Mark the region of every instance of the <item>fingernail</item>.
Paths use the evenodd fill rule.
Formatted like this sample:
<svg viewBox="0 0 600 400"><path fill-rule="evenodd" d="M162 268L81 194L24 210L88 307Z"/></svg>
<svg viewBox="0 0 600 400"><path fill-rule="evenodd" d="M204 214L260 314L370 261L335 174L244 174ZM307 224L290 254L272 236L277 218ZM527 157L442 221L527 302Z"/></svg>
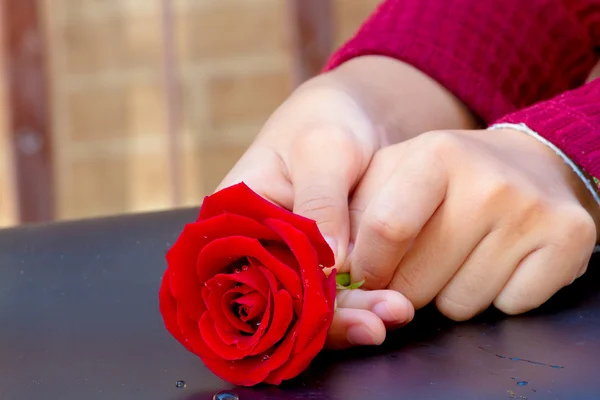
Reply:
<svg viewBox="0 0 600 400"><path fill-rule="evenodd" d="M389 322L396 321L397 318L394 315L394 314L390 308L388 302L384 301L379 303L378 303L372 307L372 312L376 314L382 321Z"/></svg>
<svg viewBox="0 0 600 400"><path fill-rule="evenodd" d="M347 339L350 344L355 345L372 345L377 344L374 336L370 330L363 326L359 325L355 325L350 327L347 332Z"/></svg>
<svg viewBox="0 0 600 400"><path fill-rule="evenodd" d="M337 247L337 241L336 239L332 237L326 236L325 239L329 246L332 250L334 255L335 260L337 261L338 254Z"/></svg>
<svg viewBox="0 0 600 400"><path fill-rule="evenodd" d="M392 323L402 323L407 321L410 316L410 311L412 308L412 306L406 298L399 298L391 304L389 301L383 301L374 305L371 311L377 315L382 321Z"/></svg>

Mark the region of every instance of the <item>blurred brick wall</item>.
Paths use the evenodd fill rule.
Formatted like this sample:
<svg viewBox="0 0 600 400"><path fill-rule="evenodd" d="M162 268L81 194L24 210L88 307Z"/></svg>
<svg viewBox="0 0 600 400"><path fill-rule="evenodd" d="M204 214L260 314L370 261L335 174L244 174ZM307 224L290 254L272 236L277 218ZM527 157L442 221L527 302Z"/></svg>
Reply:
<svg viewBox="0 0 600 400"><path fill-rule="evenodd" d="M170 194L162 62L161 6L159 0L41 0L50 54L51 109L53 124L57 217L61 219L160 209L172 207ZM182 143L179 160L182 170L183 200L186 205L199 205L203 196L209 194L244 151L269 115L291 91L291 59L287 33L287 0L174 0L175 32L178 76L181 81ZM352 34L376 4L377 0L334 0L336 43L340 43ZM6 168L0 168L0 184L6 188ZM0 213L0 224L11 219ZM0 195L0 208L5 199Z"/></svg>

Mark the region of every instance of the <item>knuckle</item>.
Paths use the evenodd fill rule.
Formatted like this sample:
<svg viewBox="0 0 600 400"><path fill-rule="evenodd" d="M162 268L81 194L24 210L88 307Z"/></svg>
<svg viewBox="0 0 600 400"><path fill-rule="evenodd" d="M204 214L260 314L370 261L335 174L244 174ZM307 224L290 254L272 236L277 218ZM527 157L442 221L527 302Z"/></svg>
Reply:
<svg viewBox="0 0 600 400"><path fill-rule="evenodd" d="M486 205L492 205L496 206L500 202L513 198L513 200L517 190L514 183L506 176L498 174L482 185L482 189L479 194L481 201Z"/></svg>
<svg viewBox="0 0 600 400"><path fill-rule="evenodd" d="M427 149L429 154L437 158L443 158L449 155L453 155L453 156L462 152L464 146L460 138L453 133L448 131L433 131L425 134L423 137L428 143Z"/></svg>
<svg viewBox="0 0 600 400"><path fill-rule="evenodd" d="M456 300L452 295L441 294L436 299L436 306L442 315L454 321L460 322L465 321L477 315L480 310L476 307L470 304Z"/></svg>
<svg viewBox="0 0 600 400"><path fill-rule="evenodd" d="M593 247L596 241L597 232L593 218L582 206L574 206L564 207L561 211L561 218L562 222L559 229L563 233L569 248L576 245L588 247Z"/></svg>
<svg viewBox="0 0 600 400"><path fill-rule="evenodd" d="M412 223L407 219L399 217L399 213L394 211L391 207L387 207L381 206L372 212L366 222L369 229L375 236L388 243L402 243L412 239L417 234L419 229Z"/></svg>
<svg viewBox="0 0 600 400"><path fill-rule="evenodd" d="M434 295L423 292L423 284L427 281L421 269L411 269L399 268L396 272L390 285L389 284L389 289L397 291L405 295L417 310L425 306L433 299Z"/></svg>
<svg viewBox="0 0 600 400"><path fill-rule="evenodd" d="M330 214L333 214L329 212L337 209L338 205L335 199L329 196L323 194L313 194L315 193L321 193L325 192L326 188L317 186L313 186L304 189L303 193L299 193L299 198L294 205L297 212L305 216L312 215L317 215L324 216ZM308 193L314 193L311 195Z"/></svg>
<svg viewBox="0 0 600 400"><path fill-rule="evenodd" d="M361 275L365 281L365 285L370 289L384 289L388 282L388 278L384 274L382 270L377 266L372 264L368 264L361 267Z"/></svg>
<svg viewBox="0 0 600 400"><path fill-rule="evenodd" d="M292 154L312 156L316 149L325 150L335 148L337 153L347 155L349 154L354 155L360 147L356 136L350 130L336 124L319 124L318 126L308 127L292 142Z"/></svg>
<svg viewBox="0 0 600 400"><path fill-rule="evenodd" d="M494 306L500 311L508 315L517 315L534 309L541 305L541 303L535 301L531 293L522 289L517 290L503 291L493 302Z"/></svg>

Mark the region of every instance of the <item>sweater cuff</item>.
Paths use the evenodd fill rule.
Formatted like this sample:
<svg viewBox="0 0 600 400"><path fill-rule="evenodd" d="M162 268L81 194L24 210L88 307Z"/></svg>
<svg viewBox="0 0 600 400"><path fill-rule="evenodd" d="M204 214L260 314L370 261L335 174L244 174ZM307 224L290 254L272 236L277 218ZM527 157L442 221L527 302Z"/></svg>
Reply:
<svg viewBox="0 0 600 400"><path fill-rule="evenodd" d="M551 100L539 103L501 118L495 123L503 123L524 124L557 147L587 173L594 177L600 177L600 78L577 89L563 94Z"/></svg>
<svg viewBox="0 0 600 400"><path fill-rule="evenodd" d="M528 135L534 138L549 148L563 160L579 178L591 194L598 206L600 206L600 196L598 193L598 180L595 178L589 178L583 170L578 166L564 153L560 149L526 125L523 123L516 124L512 123L498 123L489 127L488 130L505 129L511 129L519 131Z"/></svg>

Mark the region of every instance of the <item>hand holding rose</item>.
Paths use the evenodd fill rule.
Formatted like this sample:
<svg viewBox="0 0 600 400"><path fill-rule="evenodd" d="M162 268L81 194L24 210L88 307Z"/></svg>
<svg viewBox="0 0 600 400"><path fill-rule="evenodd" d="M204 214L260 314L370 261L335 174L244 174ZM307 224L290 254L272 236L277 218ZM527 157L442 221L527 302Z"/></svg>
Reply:
<svg viewBox="0 0 600 400"><path fill-rule="evenodd" d="M345 64L334 71L317 77L305 83L273 114L251 146L218 187L217 191L243 181L251 188L269 201L315 221L335 253L337 267L343 267L347 255L351 227L347 199L366 171L374 154L386 145L407 139L428 130L449 126L468 128L475 126L474 120L461 103L442 87L419 71L398 61L383 57L361 57ZM328 348L341 348L353 345L381 344L386 335L386 329L402 326L412 319L414 312L412 304L397 291L387 290L367 291L357 290L343 292L338 295L338 309L329 332Z"/></svg>
<svg viewBox="0 0 600 400"><path fill-rule="evenodd" d="M382 149L375 156L355 192L350 203L352 252L347 263L354 280L366 279L365 288L393 288L408 297L417 309L434 300L442 313L455 320L467 320L493 304L508 314L522 313L541 305L560 289L584 273L596 241L598 216L597 205L578 177L551 149L524 133L510 129L487 131L455 131L426 133L408 141Z"/></svg>

